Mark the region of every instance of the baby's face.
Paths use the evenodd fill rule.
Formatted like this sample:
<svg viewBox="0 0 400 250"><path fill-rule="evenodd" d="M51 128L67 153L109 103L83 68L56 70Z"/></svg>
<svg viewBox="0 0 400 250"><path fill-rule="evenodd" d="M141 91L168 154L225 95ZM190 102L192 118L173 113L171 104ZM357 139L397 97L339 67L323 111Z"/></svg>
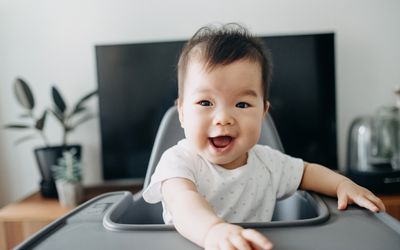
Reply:
<svg viewBox="0 0 400 250"><path fill-rule="evenodd" d="M187 139L198 153L206 159L227 169L232 169L244 165L247 160L247 151L257 143L260 135L262 121L269 105L263 101L261 71L259 64L245 60L241 60L225 66L218 66L211 71L206 71L201 60L193 59L189 64L184 82L183 100L178 105L180 120Z"/></svg>

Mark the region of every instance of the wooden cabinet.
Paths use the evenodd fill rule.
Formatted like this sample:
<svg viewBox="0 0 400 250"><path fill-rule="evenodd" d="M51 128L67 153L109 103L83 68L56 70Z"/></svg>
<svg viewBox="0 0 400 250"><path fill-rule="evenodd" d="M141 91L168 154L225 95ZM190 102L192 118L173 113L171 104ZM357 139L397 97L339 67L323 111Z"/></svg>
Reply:
<svg viewBox="0 0 400 250"><path fill-rule="evenodd" d="M0 250L4 250L11 249L36 232L48 224L72 210L74 208L65 208L61 207L57 199L44 198L37 192L18 202L10 204L0 209ZM140 190L141 186L139 185L123 186L106 185L104 186L100 186L85 188L85 200L88 200L100 194L113 191L124 190L128 190L134 193Z"/></svg>
<svg viewBox="0 0 400 250"><path fill-rule="evenodd" d="M378 195L382 200L385 205L386 209L386 212L394 217L398 220L400 220L400 194L396 194L392 195Z"/></svg>
<svg viewBox="0 0 400 250"><path fill-rule="evenodd" d="M35 193L19 202L8 205L0 210L0 249L11 249L28 237L57 218L69 212L73 208L61 208L57 199L47 199L42 197L39 193Z"/></svg>

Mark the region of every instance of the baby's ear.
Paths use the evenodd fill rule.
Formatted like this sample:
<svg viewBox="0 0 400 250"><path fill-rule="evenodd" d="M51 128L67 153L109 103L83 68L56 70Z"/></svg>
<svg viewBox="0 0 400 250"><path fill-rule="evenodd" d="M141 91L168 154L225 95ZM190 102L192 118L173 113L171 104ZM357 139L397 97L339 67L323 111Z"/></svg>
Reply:
<svg viewBox="0 0 400 250"><path fill-rule="evenodd" d="M184 128L183 108L180 100L178 98L176 101L176 105L178 112L179 119L181 127Z"/></svg>
<svg viewBox="0 0 400 250"><path fill-rule="evenodd" d="M264 116L267 115L270 105L269 101L265 101L264 106Z"/></svg>

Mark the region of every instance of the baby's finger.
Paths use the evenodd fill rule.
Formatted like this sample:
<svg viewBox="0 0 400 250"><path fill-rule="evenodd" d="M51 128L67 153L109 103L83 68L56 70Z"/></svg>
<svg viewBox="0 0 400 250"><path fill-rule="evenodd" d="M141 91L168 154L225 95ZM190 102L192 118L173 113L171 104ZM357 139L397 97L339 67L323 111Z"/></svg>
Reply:
<svg viewBox="0 0 400 250"><path fill-rule="evenodd" d="M244 238L237 234L230 236L229 239L234 247L239 250L251 250L251 248L248 243Z"/></svg>
<svg viewBox="0 0 400 250"><path fill-rule="evenodd" d="M254 243L250 242L251 248L253 250L264 250L264 249Z"/></svg>
<svg viewBox="0 0 400 250"><path fill-rule="evenodd" d="M362 207L369 209L371 211L375 212L379 211L379 209L373 202L362 196L358 196L353 199L356 204Z"/></svg>
<svg viewBox="0 0 400 250"><path fill-rule="evenodd" d="M346 209L348 204L348 200L347 195L339 195L338 198L338 209L341 210Z"/></svg>
<svg viewBox="0 0 400 250"><path fill-rule="evenodd" d="M379 211L383 211L382 212L386 211L385 206L380 198L379 198L373 194L369 194L371 195L367 195L367 198L373 202L379 209Z"/></svg>
<svg viewBox="0 0 400 250"><path fill-rule="evenodd" d="M258 232L252 229L246 229L242 231L242 233L243 237L255 245L256 245L263 249L272 249L273 245L265 236Z"/></svg>

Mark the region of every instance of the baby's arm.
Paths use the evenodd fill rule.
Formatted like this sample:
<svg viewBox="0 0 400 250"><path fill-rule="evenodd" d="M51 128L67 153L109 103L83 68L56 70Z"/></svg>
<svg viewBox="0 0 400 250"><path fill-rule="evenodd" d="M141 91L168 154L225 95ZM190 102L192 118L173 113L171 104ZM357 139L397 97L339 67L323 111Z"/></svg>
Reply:
<svg viewBox="0 0 400 250"><path fill-rule="evenodd" d="M346 177L336 173L327 168L317 164L305 163L304 166L304 171L300 187L302 189L318 192L326 195L338 197L338 209L342 210L346 208L348 204L355 203L360 206L375 212L380 211L385 211L385 207L381 200L368 190L356 184Z"/></svg>
<svg viewBox="0 0 400 250"><path fill-rule="evenodd" d="M226 223L216 215L210 205L198 191L193 183L189 180L182 178L172 178L163 182L162 187L162 191L163 199L168 209L172 216L174 225L180 234L198 245L207 249L253 249L272 249L272 244L260 233L251 229L244 229L236 225Z"/></svg>

